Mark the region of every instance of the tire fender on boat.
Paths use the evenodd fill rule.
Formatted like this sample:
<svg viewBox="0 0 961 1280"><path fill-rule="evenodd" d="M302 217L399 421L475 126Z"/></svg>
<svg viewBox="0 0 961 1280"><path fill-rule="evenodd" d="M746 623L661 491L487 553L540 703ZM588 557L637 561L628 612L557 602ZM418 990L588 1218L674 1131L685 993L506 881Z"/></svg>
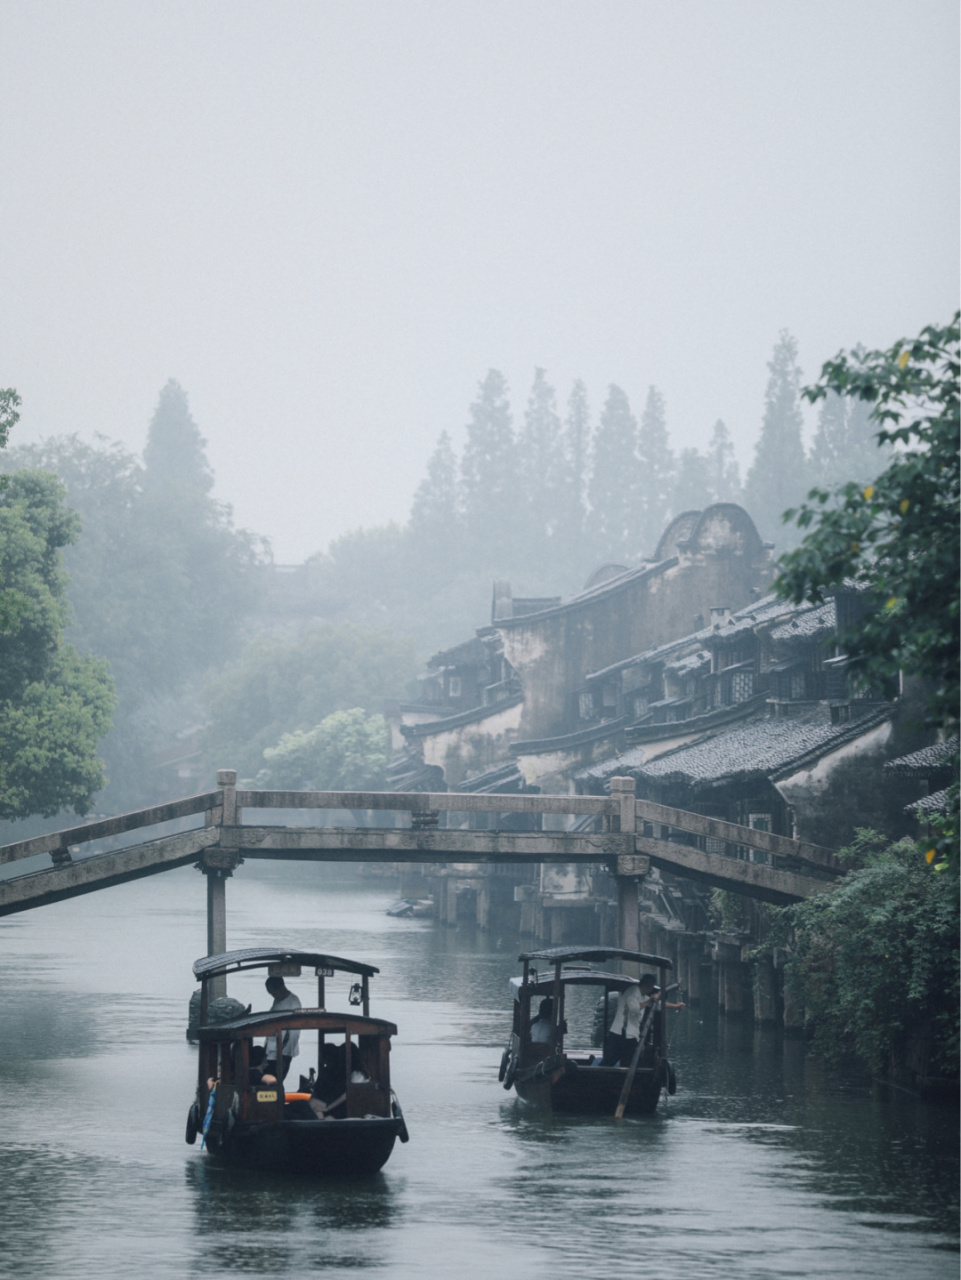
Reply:
<svg viewBox="0 0 961 1280"><path fill-rule="evenodd" d="M500 1063L498 1076L498 1080L503 1083L504 1082L510 1057L510 1047L504 1049Z"/></svg>
<svg viewBox="0 0 961 1280"><path fill-rule="evenodd" d="M667 1071L667 1078L666 1083L667 1093L671 1096L675 1095L677 1090L677 1082L675 1070L671 1062L667 1061L666 1065Z"/></svg>
<svg viewBox="0 0 961 1280"><path fill-rule="evenodd" d="M409 1142L409 1133L404 1119L402 1110L395 1094L391 1090L391 1104L393 1117L399 1121L398 1135L402 1144Z"/></svg>
<svg viewBox="0 0 961 1280"><path fill-rule="evenodd" d="M185 1140L188 1145L194 1145L200 1128L198 1123L197 1108L196 1101L189 1107L186 1125Z"/></svg>
<svg viewBox="0 0 961 1280"><path fill-rule="evenodd" d="M503 1081L503 1085L504 1089L509 1091L513 1086L517 1068L517 1064L516 1059L512 1057L506 1067L505 1074Z"/></svg>

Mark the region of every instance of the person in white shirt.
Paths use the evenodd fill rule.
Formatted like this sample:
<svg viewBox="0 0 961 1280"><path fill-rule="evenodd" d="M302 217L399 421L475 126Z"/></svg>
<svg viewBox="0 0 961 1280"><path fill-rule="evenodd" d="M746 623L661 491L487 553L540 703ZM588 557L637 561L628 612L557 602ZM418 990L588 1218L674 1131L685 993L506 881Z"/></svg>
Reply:
<svg viewBox="0 0 961 1280"><path fill-rule="evenodd" d="M271 1036L266 1039L265 1046L267 1060L264 1065L264 1072L272 1074L282 1080L286 1078L293 1058L298 1055L300 1030L283 1031L280 1049L280 1065L278 1070L277 1036ZM267 977L265 985L268 992L273 998L271 1012L300 1009L302 1005L297 995L287 989L283 977Z"/></svg>

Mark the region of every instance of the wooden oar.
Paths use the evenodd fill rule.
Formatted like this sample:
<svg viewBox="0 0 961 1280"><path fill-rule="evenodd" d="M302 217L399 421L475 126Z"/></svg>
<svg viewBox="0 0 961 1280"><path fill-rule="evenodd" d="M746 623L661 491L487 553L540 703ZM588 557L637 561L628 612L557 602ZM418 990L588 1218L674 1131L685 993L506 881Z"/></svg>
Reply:
<svg viewBox="0 0 961 1280"><path fill-rule="evenodd" d="M640 1027L637 1047L633 1055L615 1113L615 1119L620 1121L623 1117L636 1073L642 1049L646 1042L648 1031L652 1023L654 1010L666 994L678 988L679 984L675 983L658 993L656 999L651 1002L645 1012L644 1018Z"/></svg>
<svg viewBox="0 0 961 1280"><path fill-rule="evenodd" d="M654 1003L652 1003L645 1012L645 1018L639 1030L639 1036L636 1048L633 1055L615 1113L615 1120L622 1120L639 1062L641 1052L646 1040L647 1029L653 1015Z"/></svg>

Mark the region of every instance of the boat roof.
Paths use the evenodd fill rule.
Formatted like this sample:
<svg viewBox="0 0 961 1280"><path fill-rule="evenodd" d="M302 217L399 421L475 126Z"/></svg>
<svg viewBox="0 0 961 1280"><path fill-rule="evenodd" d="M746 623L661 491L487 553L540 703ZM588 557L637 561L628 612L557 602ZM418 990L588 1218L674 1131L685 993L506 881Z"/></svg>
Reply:
<svg viewBox="0 0 961 1280"><path fill-rule="evenodd" d="M614 959L651 965L659 968L672 969L673 965L670 959L656 955L614 947L556 947L520 954L519 961L531 961L544 960L553 964L562 963L601 963Z"/></svg>
<svg viewBox="0 0 961 1280"><path fill-rule="evenodd" d="M258 948L248 948L200 958L193 965L194 976L199 979L207 979L227 972L266 967L272 964L295 964L305 967L339 970L364 976L369 976L380 972L376 967L340 957L296 949Z"/></svg>
<svg viewBox="0 0 961 1280"><path fill-rule="evenodd" d="M562 985L596 985L619 991L637 984L638 979L622 974L617 974L589 968L585 966L570 966L561 970L560 980ZM527 984L531 991L542 994L550 994L554 986L554 971L538 973L536 982L529 979ZM514 976L509 979L509 985L516 999L524 984L522 976Z"/></svg>
<svg viewBox="0 0 961 1280"><path fill-rule="evenodd" d="M201 1042L222 1042L263 1035L276 1029L318 1029L337 1032L348 1030L354 1035L392 1036L398 1034L396 1025L385 1020L351 1013L339 1013L317 1008L254 1013L245 1015L227 1022L199 1027L198 1036Z"/></svg>

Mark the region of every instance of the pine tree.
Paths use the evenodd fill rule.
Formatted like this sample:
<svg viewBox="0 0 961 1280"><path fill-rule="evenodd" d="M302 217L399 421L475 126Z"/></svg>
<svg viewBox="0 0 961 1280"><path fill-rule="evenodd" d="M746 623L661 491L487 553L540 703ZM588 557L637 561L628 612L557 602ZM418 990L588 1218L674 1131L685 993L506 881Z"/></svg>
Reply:
<svg viewBox="0 0 961 1280"><path fill-rule="evenodd" d="M187 396L181 385L171 378L161 391L158 404L150 424L144 452L144 491L168 490L184 494L188 492L205 495L213 488L214 478L205 454L206 444L190 414Z"/></svg>
<svg viewBox="0 0 961 1280"><path fill-rule="evenodd" d="M692 510L702 510L712 501L711 484L711 459L695 448L684 448L679 455L672 507L675 514Z"/></svg>
<svg viewBox="0 0 961 1280"><path fill-rule="evenodd" d="M441 434L427 465L427 474L418 487L413 500L409 524L409 537L417 575L431 582L445 580L463 557L463 524L458 483L458 464L449 433L445 430Z"/></svg>
<svg viewBox="0 0 961 1280"><path fill-rule="evenodd" d="M800 370L797 363L797 343L787 330L782 330L768 366L770 374L765 395L765 412L753 463L748 473L745 488L746 506L763 538L777 541L780 549L793 545L797 539L797 530L783 526L782 514L800 500L808 489L808 473L802 438L803 421L799 401Z"/></svg>
<svg viewBox="0 0 961 1280"><path fill-rule="evenodd" d="M850 481L863 485L890 461L890 450L880 451L877 439L877 424L870 420L871 405L867 402L843 397L831 392L822 400L817 429L812 444L809 462L811 483L831 487Z"/></svg>
<svg viewBox="0 0 961 1280"><path fill-rule="evenodd" d="M653 384L649 390L638 433L638 454L642 500L639 533L642 547L647 555L652 553L669 519L675 480L675 463L668 439L664 398Z"/></svg>
<svg viewBox="0 0 961 1280"><path fill-rule="evenodd" d="M723 419L718 419L714 427L707 454L708 468L708 491L711 502L739 502L741 498L741 488L739 468L735 456L734 447Z"/></svg>
<svg viewBox="0 0 961 1280"><path fill-rule="evenodd" d="M590 505L588 528L594 556L599 559L628 562L638 559L644 549L638 531L639 491L639 470L637 454L637 422L631 411L628 397L622 389L612 383L594 437L593 464L588 490Z"/></svg>
<svg viewBox="0 0 961 1280"><path fill-rule="evenodd" d="M551 558L551 552L556 546L559 521L559 511L564 485L564 463L560 420L557 412L555 391L546 380L545 371L537 367L517 447L521 495L520 514L524 528L523 545L530 548L532 560L537 569L545 569Z"/></svg>
<svg viewBox="0 0 961 1280"><path fill-rule="evenodd" d="M456 533L460 520L458 491L457 460L452 444L450 435L445 429L439 437L434 450L427 464L427 474L416 490L411 509L410 526L414 532L423 532L429 536L439 535L450 536Z"/></svg>
<svg viewBox="0 0 961 1280"><path fill-rule="evenodd" d="M581 543L585 524L589 474L590 440L590 414L585 385L579 378L573 385L568 401L562 444L563 457L562 486L558 515L559 541L564 555L581 557L583 550Z"/></svg>
<svg viewBox="0 0 961 1280"><path fill-rule="evenodd" d="M477 396L471 406L466 441L461 463L463 504L466 537L473 554L486 553L491 559L492 569L502 564L509 553L518 521L518 489L516 471L516 449L506 380L499 371L491 369L479 387Z"/></svg>

